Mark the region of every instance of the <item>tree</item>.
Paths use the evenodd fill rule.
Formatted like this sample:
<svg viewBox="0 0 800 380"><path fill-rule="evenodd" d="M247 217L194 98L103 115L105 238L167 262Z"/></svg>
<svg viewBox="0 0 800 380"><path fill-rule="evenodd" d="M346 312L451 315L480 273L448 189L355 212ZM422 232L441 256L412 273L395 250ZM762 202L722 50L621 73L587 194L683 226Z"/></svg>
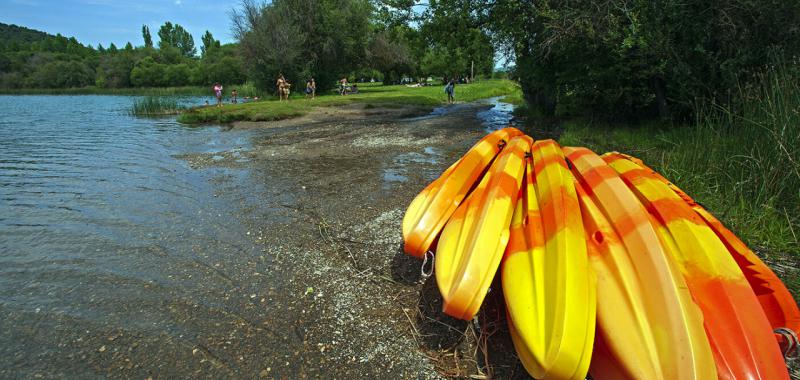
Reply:
<svg viewBox="0 0 800 380"><path fill-rule="evenodd" d="M196 49L194 45L193 37L181 26L178 24L173 25L171 22L167 22L159 28L158 35L160 39L159 44L159 49L163 49L167 47L174 47L178 49L184 57L192 57L196 55Z"/></svg>
<svg viewBox="0 0 800 380"><path fill-rule="evenodd" d="M214 39L211 33L207 30L201 39L202 41L201 51L201 55L204 56L212 49L220 47L220 41Z"/></svg>
<svg viewBox="0 0 800 380"><path fill-rule="evenodd" d="M142 29L142 33L145 47L153 47L153 43L151 34L148 26L143 24Z"/></svg>
<svg viewBox="0 0 800 380"><path fill-rule="evenodd" d="M369 40L370 20L373 10L370 0L276 0L269 4L257 4L252 0L244 0L240 8L233 11L232 18L234 33L240 44L245 62L257 86L263 89L272 89L277 75L282 72L291 81L300 81L314 76L320 91L331 88L338 77L345 75L364 65L367 55L366 48Z"/></svg>
<svg viewBox="0 0 800 380"><path fill-rule="evenodd" d="M107 50L109 53L113 54L117 53L118 49L114 43L112 42Z"/></svg>
<svg viewBox="0 0 800 380"><path fill-rule="evenodd" d="M424 15L421 31L426 40L429 49L425 55L429 55L432 49L445 56L450 63L450 68L443 72L430 72L425 74L455 76L472 76L474 66L474 74L490 76L494 67L494 47L490 38L484 27L486 20L484 16L487 2L476 0L440 0L431 2Z"/></svg>

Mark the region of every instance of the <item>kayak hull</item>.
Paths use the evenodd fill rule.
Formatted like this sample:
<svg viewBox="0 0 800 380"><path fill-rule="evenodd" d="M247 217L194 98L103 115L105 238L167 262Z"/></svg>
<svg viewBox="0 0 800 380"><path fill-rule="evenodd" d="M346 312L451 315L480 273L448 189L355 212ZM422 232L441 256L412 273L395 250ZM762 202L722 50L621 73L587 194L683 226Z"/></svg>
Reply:
<svg viewBox="0 0 800 380"><path fill-rule="evenodd" d="M779 349L774 340L769 322L756 297L740 269L724 245L710 227L671 189L648 170L623 157L608 155L603 158L621 177L653 217L654 224L665 249L679 267L691 294L704 316L704 327L714 355L719 379L788 379L788 373Z"/></svg>
<svg viewBox="0 0 800 380"><path fill-rule="evenodd" d="M602 158L586 148L563 148L577 182L576 188L580 202L590 262L598 277L597 333L590 372L595 379L712 379L717 376L710 344L704 333L702 314L686 289L686 284L679 270L666 254L644 208L616 172L605 163Z"/></svg>
<svg viewBox="0 0 800 380"><path fill-rule="evenodd" d="M596 306L596 286L594 274L588 262L583 226L573 180L559 145L551 140L534 142L532 153L532 164L527 173L521 196L511 225L510 240L503 263L502 281L515 347L527 371L536 379L584 379L588 371L595 334Z"/></svg>
<svg viewBox="0 0 800 380"><path fill-rule="evenodd" d="M476 143L464 156L452 165L437 179L420 192L410 204L404 216L402 227L404 242L404 250L407 254L421 258L430 249L446 223L474 186L481 178L495 158L512 137L523 135L518 129L509 127L489 134Z"/></svg>
<svg viewBox="0 0 800 380"><path fill-rule="evenodd" d="M519 136L511 139L492 165L478 185L453 214L443 231L437 247L435 262L437 283L444 301L444 312L456 318L467 320L471 320L479 309L497 270L508 242L509 227L527 162L526 156L530 150L532 139L527 136Z"/></svg>

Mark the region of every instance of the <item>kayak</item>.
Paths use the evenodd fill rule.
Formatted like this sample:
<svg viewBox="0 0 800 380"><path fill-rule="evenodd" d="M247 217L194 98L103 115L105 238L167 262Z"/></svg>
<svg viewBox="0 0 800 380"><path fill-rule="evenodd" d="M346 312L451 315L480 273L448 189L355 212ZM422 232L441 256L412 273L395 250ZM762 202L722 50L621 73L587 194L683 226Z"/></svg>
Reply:
<svg viewBox="0 0 800 380"><path fill-rule="evenodd" d="M686 288L686 284L679 270L666 254L644 208L614 170L607 165L604 160L589 149L565 147L563 150L571 164L582 214L590 262L597 275L597 333L590 372L595 379L713 379L717 377L712 350L703 328L703 316Z"/></svg>
<svg viewBox="0 0 800 380"><path fill-rule="evenodd" d="M589 369L595 332L596 310L596 286L594 273L588 262L584 232L574 181L558 144L552 140L534 142L532 150L532 163L527 170L521 196L511 223L510 240L504 257L501 275L512 340L522 363L531 376L538 379L584 379Z"/></svg>
<svg viewBox="0 0 800 380"><path fill-rule="evenodd" d="M645 165L640 159L620 153L610 153L609 156L625 158L651 172L653 176L668 186L695 211L716 234L726 247L738 265L757 297L768 319L773 330L788 329L790 334L797 335L800 330L800 309L785 285L769 267L733 233L728 229L716 218L677 186L655 171ZM784 334L775 334L781 348L785 353L791 343Z"/></svg>
<svg viewBox="0 0 800 380"><path fill-rule="evenodd" d="M778 346L774 340L769 322L748 282L723 243L699 215L662 181L655 177L652 172L619 155L605 155L604 159L620 176L650 213L657 232L666 251L679 267L691 295L704 315L704 327L713 351L719 379L788 379L789 375Z"/></svg>
<svg viewBox="0 0 800 380"><path fill-rule="evenodd" d="M410 204L405 214L402 225L405 252L413 256L421 258L431 247L447 221L483 174L510 139L523 134L519 129L509 127L494 132L484 137L477 143L460 159L452 165L436 180L423 189Z"/></svg>
<svg viewBox="0 0 800 380"><path fill-rule="evenodd" d="M526 156L530 151L532 140L529 136L519 136L511 139L484 176L478 185L454 213L445 227L439 241L435 258L435 275L444 303L444 312L453 317L465 320L471 320L479 309L497 270L508 242L509 226L517 200L520 186L526 167Z"/></svg>

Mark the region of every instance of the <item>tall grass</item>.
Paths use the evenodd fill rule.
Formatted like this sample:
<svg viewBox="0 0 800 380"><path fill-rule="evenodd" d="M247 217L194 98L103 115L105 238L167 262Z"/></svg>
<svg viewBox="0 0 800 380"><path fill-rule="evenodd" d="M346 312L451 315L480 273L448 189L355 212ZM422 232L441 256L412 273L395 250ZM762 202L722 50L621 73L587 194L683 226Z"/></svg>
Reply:
<svg viewBox="0 0 800 380"><path fill-rule="evenodd" d="M792 253L800 258L800 144L800 68L796 63L791 65L776 65L755 76L749 84L741 86L736 100L728 105L709 103L698 107L696 122L691 126L650 125L635 127L590 126L583 123L569 123L560 141L566 145L586 145L600 152L618 150L637 155L700 201L752 246Z"/></svg>
<svg viewBox="0 0 800 380"><path fill-rule="evenodd" d="M185 108L178 104L177 99L170 97L147 96L142 98L135 99L128 113L133 116L161 116L178 114Z"/></svg>

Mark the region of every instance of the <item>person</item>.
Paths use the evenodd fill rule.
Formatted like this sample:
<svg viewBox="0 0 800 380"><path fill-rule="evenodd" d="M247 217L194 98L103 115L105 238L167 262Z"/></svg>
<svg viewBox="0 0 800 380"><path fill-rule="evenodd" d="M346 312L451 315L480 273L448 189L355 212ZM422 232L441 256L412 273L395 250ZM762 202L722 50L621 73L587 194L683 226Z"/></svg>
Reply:
<svg viewBox="0 0 800 380"><path fill-rule="evenodd" d="M359 90L357 84L353 84L351 87L351 91L348 93L353 94L358 94L359 92Z"/></svg>
<svg viewBox="0 0 800 380"><path fill-rule="evenodd" d="M287 81L281 73L278 78L276 82L277 91L279 96L279 101L286 100L288 101L290 83Z"/></svg>
<svg viewBox="0 0 800 380"><path fill-rule="evenodd" d="M214 84L213 89L214 90L217 101L217 107L221 107L222 105L222 94L223 86L219 83L218 82Z"/></svg>
<svg viewBox="0 0 800 380"><path fill-rule="evenodd" d="M236 89L233 89L232 93L231 94L231 102L235 104L237 103L237 98L238 94Z"/></svg>
<svg viewBox="0 0 800 380"><path fill-rule="evenodd" d="M305 98L308 99L309 97L313 98L313 91L314 93L312 86L312 80L308 80L306 83L305 94Z"/></svg>
<svg viewBox="0 0 800 380"><path fill-rule="evenodd" d="M311 98L314 99L315 97L316 89L316 85L315 80L312 76L311 81Z"/></svg>
<svg viewBox="0 0 800 380"><path fill-rule="evenodd" d="M339 81L340 83L340 95L346 95L347 91L347 78L345 77Z"/></svg>
<svg viewBox="0 0 800 380"><path fill-rule="evenodd" d="M445 92L447 95L448 101L447 99L448 104L452 104L455 102L454 97L454 88L455 84L454 80L451 79L447 84L445 87Z"/></svg>

